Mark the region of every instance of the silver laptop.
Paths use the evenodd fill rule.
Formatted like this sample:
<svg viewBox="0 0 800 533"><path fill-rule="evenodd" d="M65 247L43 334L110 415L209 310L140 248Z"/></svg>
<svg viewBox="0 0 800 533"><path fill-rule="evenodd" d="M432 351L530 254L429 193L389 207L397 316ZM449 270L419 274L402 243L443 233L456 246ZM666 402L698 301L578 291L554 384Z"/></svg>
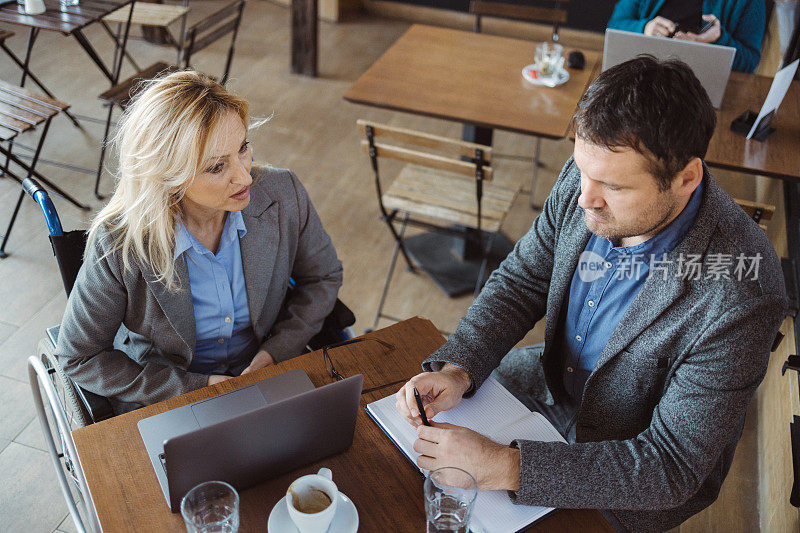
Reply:
<svg viewBox="0 0 800 533"><path fill-rule="evenodd" d="M137 425L166 500L172 512L178 512L182 497L195 485L208 480L223 480L240 490L301 466L345 450L351 446L364 375L359 374L316 389L303 369L288 372L210 399L204 400L141 420Z"/></svg>
<svg viewBox="0 0 800 533"><path fill-rule="evenodd" d="M640 54L649 54L661 60L672 58L680 59L690 67L705 89L713 106L720 109L736 50L732 47L661 37L647 36L642 34L612 29L607 29L605 35L605 41L603 55L603 71L633 58Z"/></svg>

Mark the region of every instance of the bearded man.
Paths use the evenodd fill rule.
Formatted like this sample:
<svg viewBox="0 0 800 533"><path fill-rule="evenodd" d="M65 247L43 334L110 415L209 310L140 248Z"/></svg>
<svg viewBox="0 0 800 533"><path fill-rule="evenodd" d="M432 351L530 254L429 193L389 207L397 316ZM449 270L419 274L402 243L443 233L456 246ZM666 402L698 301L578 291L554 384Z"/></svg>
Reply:
<svg viewBox="0 0 800 533"><path fill-rule="evenodd" d="M642 56L603 72L584 95L575 116L576 146L532 227L492 276L446 343L423 363L424 371L397 392L397 408L418 430L418 464L426 469L455 465L473 474L481 489L506 489L518 504L597 509L620 531L662 531L676 526L714 501L731 464L748 405L765 372L771 347L787 308L785 289L778 258L766 235L717 184L702 161L715 127L715 113L701 84L685 64ZM564 436L568 443L517 440L506 448L470 430L446 424L422 426L412 389L421 392L427 417L456 406L462 397L469 397L491 373L530 408L542 412ZM545 314L545 342L541 345L511 350Z"/></svg>

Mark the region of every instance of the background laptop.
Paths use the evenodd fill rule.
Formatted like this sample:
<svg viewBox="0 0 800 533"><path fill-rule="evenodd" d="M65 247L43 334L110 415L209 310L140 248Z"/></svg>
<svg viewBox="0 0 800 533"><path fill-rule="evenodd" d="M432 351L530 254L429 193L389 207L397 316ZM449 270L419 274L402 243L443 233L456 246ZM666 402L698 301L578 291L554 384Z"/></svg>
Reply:
<svg viewBox="0 0 800 533"><path fill-rule="evenodd" d="M682 60L691 68L705 89L713 106L718 109L721 105L736 50L732 47L661 37L647 36L642 34L612 29L607 29L605 35L605 41L603 55L603 71L631 59L640 54L649 54L661 60L673 57Z"/></svg>
<svg viewBox="0 0 800 533"><path fill-rule="evenodd" d="M241 489L347 449L352 443L363 380L361 374L315 389L304 370L293 370L235 391L143 419L137 425L166 500L172 512L178 512L181 498L194 486L204 481L221 480Z"/></svg>

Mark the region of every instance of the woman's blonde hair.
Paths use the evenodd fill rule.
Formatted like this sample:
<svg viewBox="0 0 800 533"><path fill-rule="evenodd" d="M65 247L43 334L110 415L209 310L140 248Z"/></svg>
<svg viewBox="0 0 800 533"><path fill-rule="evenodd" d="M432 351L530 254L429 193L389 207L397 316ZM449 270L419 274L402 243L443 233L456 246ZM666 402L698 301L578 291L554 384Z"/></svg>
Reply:
<svg viewBox="0 0 800 533"><path fill-rule="evenodd" d="M148 81L138 92L121 118L118 132L113 141L119 153L119 165L116 188L109 202L95 217L89 229L89 250L101 227L112 241L108 252L121 250L124 268L129 269L133 259L150 269L169 291L179 290L174 267L175 225L183 195L212 149L209 140L224 117L233 110L248 127L248 103L203 74L192 70L184 70Z"/></svg>

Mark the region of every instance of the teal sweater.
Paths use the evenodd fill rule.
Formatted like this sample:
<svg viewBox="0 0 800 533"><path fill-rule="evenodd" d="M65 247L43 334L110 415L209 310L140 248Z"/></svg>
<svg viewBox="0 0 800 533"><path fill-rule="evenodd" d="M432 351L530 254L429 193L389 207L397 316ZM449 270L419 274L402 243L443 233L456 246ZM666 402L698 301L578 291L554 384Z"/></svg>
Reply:
<svg viewBox="0 0 800 533"><path fill-rule="evenodd" d="M763 0L703 0L703 14L714 14L721 22L721 36L715 44L734 47L736 51L732 67L734 71L753 72L760 61L760 52L765 24L765 8ZM656 16L667 0L618 0L608 24L608 28L642 33L646 24Z"/></svg>

